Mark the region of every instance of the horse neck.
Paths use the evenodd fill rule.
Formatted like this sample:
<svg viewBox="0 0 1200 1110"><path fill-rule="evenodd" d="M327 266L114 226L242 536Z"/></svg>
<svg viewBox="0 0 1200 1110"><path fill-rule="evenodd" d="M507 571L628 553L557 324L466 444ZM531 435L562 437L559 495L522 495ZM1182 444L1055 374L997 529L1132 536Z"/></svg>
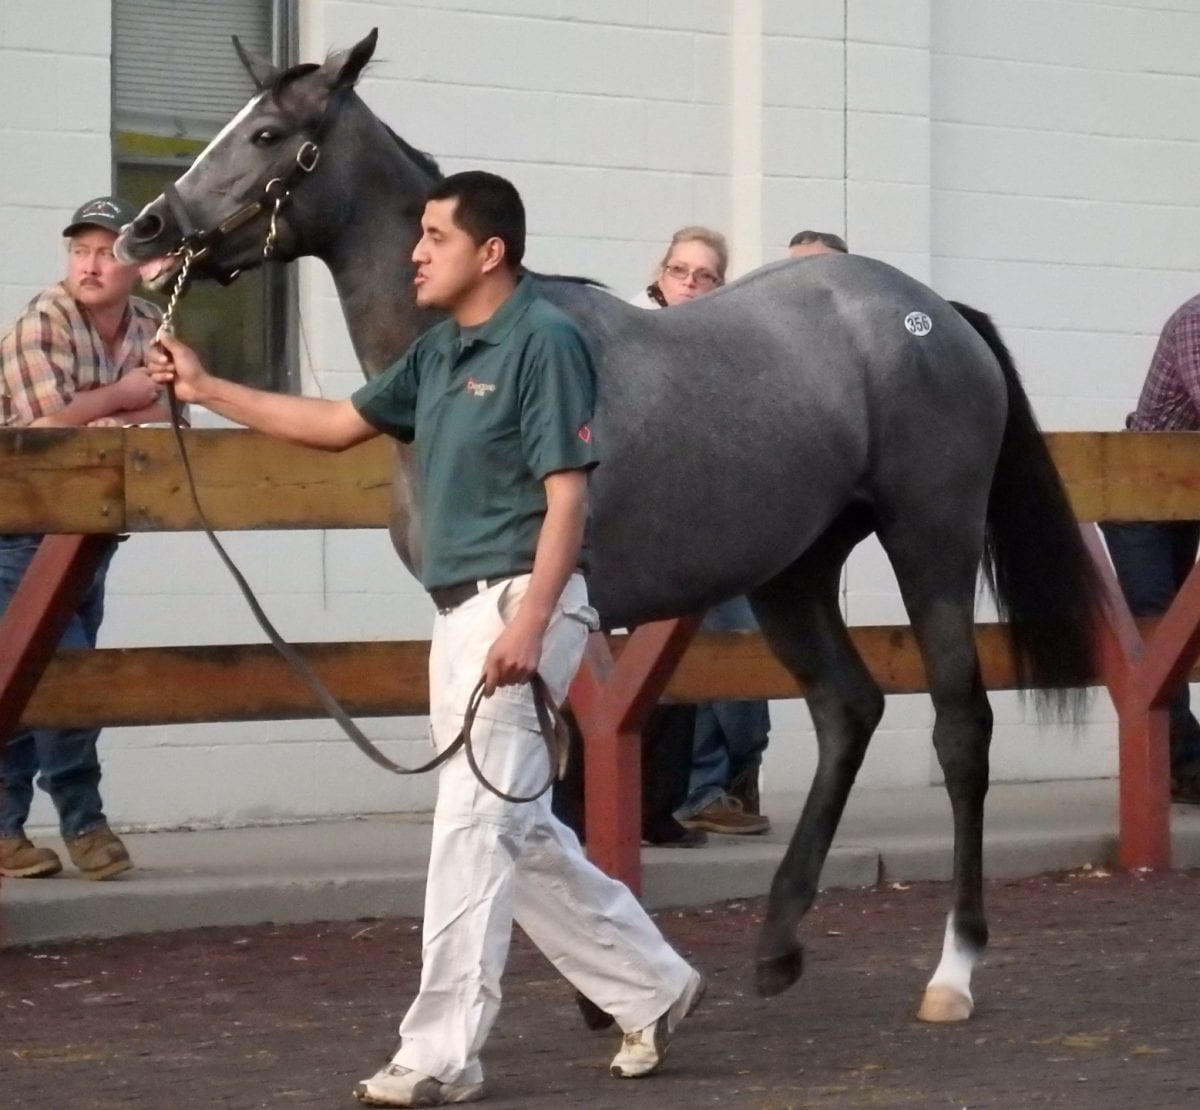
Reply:
<svg viewBox="0 0 1200 1110"><path fill-rule="evenodd" d="M407 158L402 148L376 118L366 111L346 137L344 149L359 152L347 177L352 195L345 198L346 219L318 256L330 268L354 348L366 377L373 377L395 362L422 332L438 320L437 314L416 306L411 255L419 234L419 223L413 214L419 210L419 200L428 190L434 179Z"/></svg>

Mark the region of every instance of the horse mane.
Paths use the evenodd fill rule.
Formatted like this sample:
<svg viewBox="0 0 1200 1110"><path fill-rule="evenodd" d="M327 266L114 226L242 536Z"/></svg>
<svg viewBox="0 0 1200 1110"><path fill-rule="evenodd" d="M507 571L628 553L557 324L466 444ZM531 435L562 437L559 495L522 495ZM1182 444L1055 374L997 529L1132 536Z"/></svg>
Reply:
<svg viewBox="0 0 1200 1110"><path fill-rule="evenodd" d="M379 120L381 124L402 152L426 174L436 180L440 180L444 176L437 162L431 155L419 150L399 135L386 122ZM314 63L302 63L293 66L277 75L267 90L273 99L277 100L280 93L293 81L319 70L320 66ZM342 92L348 92L352 90L346 89Z"/></svg>
<svg viewBox="0 0 1200 1110"><path fill-rule="evenodd" d="M607 290L611 289L608 285L596 279L580 275L548 274L526 269L527 273L535 280L541 282L559 282Z"/></svg>
<svg viewBox="0 0 1200 1110"><path fill-rule="evenodd" d="M405 155L415 162L424 172L436 180L441 180L443 175L438 164L434 158L428 154L419 150L399 135L385 122L380 119L380 123Z"/></svg>

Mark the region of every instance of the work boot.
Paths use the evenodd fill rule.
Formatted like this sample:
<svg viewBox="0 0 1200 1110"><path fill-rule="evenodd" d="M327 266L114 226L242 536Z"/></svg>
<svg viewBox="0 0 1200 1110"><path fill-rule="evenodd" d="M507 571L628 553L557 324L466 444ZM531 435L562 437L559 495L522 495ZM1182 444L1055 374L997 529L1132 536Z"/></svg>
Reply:
<svg viewBox="0 0 1200 1110"><path fill-rule="evenodd" d="M431 1107L472 1102L483 1098L485 1093L483 1083L447 1083L396 1063L391 1063L369 1078L358 1083L353 1093L359 1101L371 1105L390 1107Z"/></svg>
<svg viewBox="0 0 1200 1110"><path fill-rule="evenodd" d="M52 849L36 846L25 837L0 837L0 876L7 878L28 878L47 877L57 874L62 868L61 860Z"/></svg>
<svg viewBox="0 0 1200 1110"><path fill-rule="evenodd" d="M748 815L757 816L761 814L761 808L759 782L759 766L754 766L741 772L732 779L727 790L727 794L740 802L743 810Z"/></svg>
<svg viewBox="0 0 1200 1110"><path fill-rule="evenodd" d="M621 1078L637 1078L649 1075L660 1067L667 1054L671 1038L679 1023L697 1007L702 999L706 988L706 982L699 972L693 970L687 984L678 999L651 1025L624 1035L622 1046L610 1065L611 1075Z"/></svg>
<svg viewBox="0 0 1200 1110"><path fill-rule="evenodd" d="M105 880L127 871L133 866L127 851L118 837L105 825L65 841L72 860L84 877L93 880Z"/></svg>
<svg viewBox="0 0 1200 1110"><path fill-rule="evenodd" d="M681 819L680 823L688 828L729 835L755 835L767 832L770 827L769 819L761 815L746 814L737 799L725 794L713 801L689 818Z"/></svg>

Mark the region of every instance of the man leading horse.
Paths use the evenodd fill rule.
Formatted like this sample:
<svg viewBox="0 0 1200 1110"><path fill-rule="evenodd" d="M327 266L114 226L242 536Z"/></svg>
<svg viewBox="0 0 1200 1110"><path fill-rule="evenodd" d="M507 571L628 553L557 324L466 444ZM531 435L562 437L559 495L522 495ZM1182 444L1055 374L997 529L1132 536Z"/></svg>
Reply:
<svg viewBox="0 0 1200 1110"><path fill-rule="evenodd" d="M175 383L178 395L259 431L303 445L339 451L383 433L415 446L424 495L422 579L437 607L430 656L431 724L439 751L454 742L478 683L483 693L471 732L475 756L487 781L508 794L531 795L546 778L547 759L529 681L539 676L557 703L564 699L596 620L581 573L588 476L597 459L591 426L595 384L591 358L576 325L540 296L521 268L525 242L525 211L515 187L495 174L467 172L444 179L428 196L413 258L417 301L450 314L387 371L342 401L276 395L209 376L191 350L170 338L153 366L157 380ZM552 815L548 795L520 804L485 790L461 751L440 770L426 892L421 987L400 1028L400 1046L390 1062L354 1090L361 1102L386 1106L428 1106L474 1101L485 1093L479 1055L499 1008L501 977L515 920L571 983L615 1018L625 1035L609 1070L617 1077L642 1077L659 1068L676 1024L700 1001L704 981L667 943L629 890L587 861L574 834Z"/></svg>

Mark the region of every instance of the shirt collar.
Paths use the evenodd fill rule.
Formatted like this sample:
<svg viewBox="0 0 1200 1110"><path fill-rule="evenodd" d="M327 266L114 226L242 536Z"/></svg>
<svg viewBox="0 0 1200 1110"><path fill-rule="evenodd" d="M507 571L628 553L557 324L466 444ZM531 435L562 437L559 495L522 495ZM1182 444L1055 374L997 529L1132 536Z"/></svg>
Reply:
<svg viewBox="0 0 1200 1110"><path fill-rule="evenodd" d="M512 293L483 324L471 330L471 342L468 347L481 343L496 346L502 343L523 316L536 296L533 280L527 273L523 273L519 278ZM453 351L459 350L460 330L455 326L448 336L449 342L446 346Z"/></svg>

